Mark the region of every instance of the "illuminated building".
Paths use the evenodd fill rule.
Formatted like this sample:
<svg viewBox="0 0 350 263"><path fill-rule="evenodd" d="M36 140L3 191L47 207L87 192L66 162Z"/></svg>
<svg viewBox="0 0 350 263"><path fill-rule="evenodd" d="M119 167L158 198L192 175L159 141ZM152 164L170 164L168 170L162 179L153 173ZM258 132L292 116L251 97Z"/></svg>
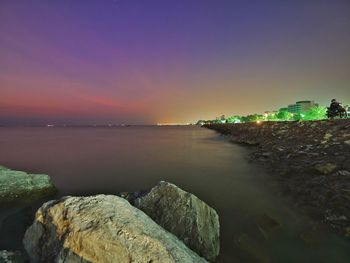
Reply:
<svg viewBox="0 0 350 263"><path fill-rule="evenodd" d="M299 101L294 104L292 104L288 105L288 112L293 113L299 113L308 111L311 107L319 105L312 101Z"/></svg>

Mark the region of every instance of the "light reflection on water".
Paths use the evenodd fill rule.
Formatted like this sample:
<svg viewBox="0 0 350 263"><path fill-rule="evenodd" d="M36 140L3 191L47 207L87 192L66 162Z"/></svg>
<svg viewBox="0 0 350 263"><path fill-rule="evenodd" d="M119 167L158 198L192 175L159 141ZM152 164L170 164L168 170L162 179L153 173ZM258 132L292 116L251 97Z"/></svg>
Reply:
<svg viewBox="0 0 350 263"><path fill-rule="evenodd" d="M278 185L260 168L246 161L249 149L231 144L224 138L212 131L197 127L162 127L85 128L0 128L0 164L16 169L39 173L46 173L50 175L60 191L59 195L71 195L105 193L116 193L122 191L133 191L152 188L160 179L172 182L184 189L195 194L217 210L220 217L222 250L220 262L350 262L350 243L325 232L318 232L311 242L306 243L299 237L311 226L308 218L300 215L292 207L292 202L279 195ZM279 222L281 226L264 237L254 223L257 216L265 214ZM16 242L5 236L10 231L4 231L3 226L0 230L0 250L11 246L10 242ZM9 210L2 209L2 216ZM18 220L13 225L24 223Z"/></svg>

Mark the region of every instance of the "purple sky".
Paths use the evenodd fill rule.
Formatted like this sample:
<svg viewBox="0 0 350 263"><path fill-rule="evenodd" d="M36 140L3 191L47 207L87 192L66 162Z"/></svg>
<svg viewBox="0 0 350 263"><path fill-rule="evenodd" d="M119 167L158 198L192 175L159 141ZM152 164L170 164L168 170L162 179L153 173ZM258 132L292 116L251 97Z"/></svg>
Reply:
<svg viewBox="0 0 350 263"><path fill-rule="evenodd" d="M263 1L204 0L126 0L0 0L0 124L70 123L75 124L185 122L201 119L211 119L222 114L230 115L256 113L279 108L298 100L311 99L326 105L333 97L341 101L350 103L350 0Z"/></svg>

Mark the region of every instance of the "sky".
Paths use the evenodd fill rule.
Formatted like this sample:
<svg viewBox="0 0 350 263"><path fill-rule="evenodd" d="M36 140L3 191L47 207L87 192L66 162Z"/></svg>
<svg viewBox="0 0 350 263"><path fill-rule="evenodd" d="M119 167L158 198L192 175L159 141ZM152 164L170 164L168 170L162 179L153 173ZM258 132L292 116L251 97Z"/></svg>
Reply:
<svg viewBox="0 0 350 263"><path fill-rule="evenodd" d="M49 0L0 0L0 124L94 124L119 123L141 124L194 122L199 119L212 119L223 114L227 116L252 114L281 108L296 101L310 99L325 105L333 98L350 103L350 0L241 0Z"/></svg>

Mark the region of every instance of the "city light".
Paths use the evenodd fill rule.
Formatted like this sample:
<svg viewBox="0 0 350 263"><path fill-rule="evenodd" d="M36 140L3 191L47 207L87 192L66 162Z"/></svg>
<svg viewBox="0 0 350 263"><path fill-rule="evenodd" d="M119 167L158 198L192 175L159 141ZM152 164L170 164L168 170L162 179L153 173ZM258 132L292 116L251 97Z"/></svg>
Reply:
<svg viewBox="0 0 350 263"><path fill-rule="evenodd" d="M236 115L228 117L226 117L223 115L212 120L200 120L196 123L200 125L214 123L239 123L254 122L258 124L262 122L269 121L309 121L322 120L327 119L327 107L319 105L313 101L300 101L293 104L287 106L289 107L281 108L278 110L270 111L266 111L262 114L252 114L245 116L240 116ZM348 111L348 106L342 106ZM345 118L350 115L345 113Z"/></svg>

